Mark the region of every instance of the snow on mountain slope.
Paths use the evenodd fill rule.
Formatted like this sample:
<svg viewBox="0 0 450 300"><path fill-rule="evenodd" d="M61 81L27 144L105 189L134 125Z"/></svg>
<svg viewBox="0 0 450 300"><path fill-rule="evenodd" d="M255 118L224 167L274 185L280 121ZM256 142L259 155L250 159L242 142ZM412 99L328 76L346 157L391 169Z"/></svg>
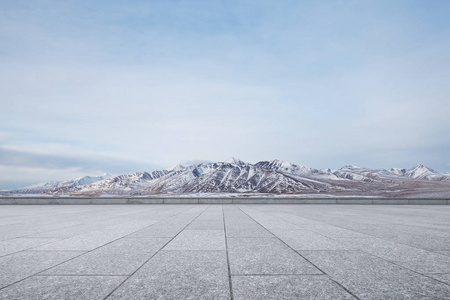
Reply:
<svg viewBox="0 0 450 300"><path fill-rule="evenodd" d="M410 169L390 168L389 170L379 169L373 169L367 168L351 165L345 166L338 170L332 173L339 177L352 180L357 180L369 182L378 181L391 181L397 179L407 178L434 181L444 181L449 180L448 176L439 173L421 164L419 164Z"/></svg>
<svg viewBox="0 0 450 300"><path fill-rule="evenodd" d="M22 193L39 193L48 191L56 189L68 188L72 188L90 184L91 184L108 178L112 176L106 173L99 176L87 176L74 179L65 181L52 181L44 183L37 184L21 188L16 191Z"/></svg>
<svg viewBox="0 0 450 300"><path fill-rule="evenodd" d="M386 170L390 173L394 175L401 176L405 176L406 170L407 169L401 168L403 169L399 168L391 168L388 170Z"/></svg>
<svg viewBox="0 0 450 300"><path fill-rule="evenodd" d="M160 171L155 175L157 176L153 176L149 173L145 172L137 172L130 174L117 176L88 185L77 188L80 190L101 190L105 189L110 190L108 189L121 190L131 190L140 186L140 183L148 181L165 175L160 174L165 173L164 171Z"/></svg>
<svg viewBox="0 0 450 300"><path fill-rule="evenodd" d="M392 168L388 170L366 168L353 165L347 165L338 170L321 170L277 160L269 161L262 161L255 164L250 164L235 158L231 158L223 162L211 163L202 163L185 167L181 165L165 170L149 172L139 172L107 178L102 180L97 177L86 177L71 181L64 184L49 182L40 191L41 193L82 195L141 195L164 194L209 193L280 193L352 195L399 195L410 194L417 190L431 192L438 190L450 190L450 176L440 174L422 165L418 165L409 170Z"/></svg>
<svg viewBox="0 0 450 300"><path fill-rule="evenodd" d="M421 164L419 164L405 172L405 176L418 179L426 179L431 180L437 176L442 175L437 172Z"/></svg>
<svg viewBox="0 0 450 300"><path fill-rule="evenodd" d="M85 185L89 184L102 180L106 179L111 177L111 175L106 173L104 175L98 176L93 177L89 176L82 177L77 179L71 180L64 182L64 186L65 185L73 187Z"/></svg>
<svg viewBox="0 0 450 300"><path fill-rule="evenodd" d="M203 176L197 178L187 184L184 188L184 192L220 192L240 192L283 193L294 192L300 190L310 189L301 183L275 172L264 170L249 164L240 164L242 165L224 163L216 166L213 171Z"/></svg>
<svg viewBox="0 0 450 300"><path fill-rule="evenodd" d="M313 169L312 168L299 165L297 165L287 162L275 159L276 160L268 161L261 161L255 164L256 167L260 167L260 168L272 170L284 173L295 175L311 175L315 172L320 172L319 170Z"/></svg>
<svg viewBox="0 0 450 300"><path fill-rule="evenodd" d="M307 190L314 193L323 190L327 190L327 185L316 181L308 180L299 180L272 170L268 170L233 158L222 162L207 164L201 164L188 167L175 172L170 172L158 178L149 178L144 174L137 176L146 180L141 180L136 177L137 174L119 176L90 185L82 187L72 191L78 194L157 194L180 193L207 193L228 192L232 193L241 192L282 193L290 193Z"/></svg>
<svg viewBox="0 0 450 300"><path fill-rule="evenodd" d="M184 165L178 164L180 165L176 165L176 166L166 170L169 172L176 171L174 172L180 171L185 169L187 167L182 166Z"/></svg>
<svg viewBox="0 0 450 300"><path fill-rule="evenodd" d="M300 178L273 170L259 167L258 164L253 165L249 164L245 164L240 166L236 165L232 165L224 163L223 165L217 165L213 172L209 173L206 177L202 177L197 179L186 186L186 192L212 192L216 191L241 192L278 193L291 193L306 192L315 193L328 190L329 184L305 178Z"/></svg>
<svg viewBox="0 0 450 300"><path fill-rule="evenodd" d="M401 177L408 177L414 179L418 179L434 181L444 181L449 180L448 176L444 175L446 174L441 174L434 170L422 164L418 164L410 169L406 169L394 168L389 169L388 172L394 175Z"/></svg>
<svg viewBox="0 0 450 300"><path fill-rule="evenodd" d="M354 165L347 165L331 173L342 179L358 181L371 182L382 179L385 174L385 170L376 170L362 167Z"/></svg>
<svg viewBox="0 0 450 300"><path fill-rule="evenodd" d="M128 194L133 191L138 191L144 187L146 183L162 178L169 177L179 173L184 172L185 168L181 166L177 166L173 168L168 170L154 171L150 173L144 172L136 172L131 174L125 175L120 175L88 185L87 185L73 189L69 192L84 193L88 193L92 192L99 193L126 194ZM62 192L58 190L57 193Z"/></svg>
<svg viewBox="0 0 450 300"><path fill-rule="evenodd" d="M200 164L188 167L178 173L170 174L169 175L159 179L152 182L147 183L143 188L146 192L151 194L162 193L183 193L187 184L192 181L211 172L215 169L215 164Z"/></svg>
<svg viewBox="0 0 450 300"><path fill-rule="evenodd" d="M23 191L34 190L38 191L43 190L47 190L55 188L60 184L64 182L62 181L50 181L48 182L35 184L33 185L23 187L18 189L18 191Z"/></svg>
<svg viewBox="0 0 450 300"><path fill-rule="evenodd" d="M316 169L309 167L298 165L276 159L271 161L261 161L255 164L255 166L260 168L272 170L297 178L304 178L302 179L311 178L334 179L338 178L334 174L324 171Z"/></svg>
<svg viewBox="0 0 450 300"><path fill-rule="evenodd" d="M242 166L246 165L246 163L239 159L237 159L233 157L230 158L223 162L227 164L232 164L240 166Z"/></svg>

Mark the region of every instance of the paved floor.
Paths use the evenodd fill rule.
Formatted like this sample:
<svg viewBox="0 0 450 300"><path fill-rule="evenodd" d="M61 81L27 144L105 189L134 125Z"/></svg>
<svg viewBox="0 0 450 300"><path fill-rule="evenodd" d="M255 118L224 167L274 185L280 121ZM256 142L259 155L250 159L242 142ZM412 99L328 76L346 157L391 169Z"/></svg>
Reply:
<svg viewBox="0 0 450 300"><path fill-rule="evenodd" d="M247 205L171 205L91 206L0 206L0 299L257 299L450 299L450 207L444 206Z"/></svg>

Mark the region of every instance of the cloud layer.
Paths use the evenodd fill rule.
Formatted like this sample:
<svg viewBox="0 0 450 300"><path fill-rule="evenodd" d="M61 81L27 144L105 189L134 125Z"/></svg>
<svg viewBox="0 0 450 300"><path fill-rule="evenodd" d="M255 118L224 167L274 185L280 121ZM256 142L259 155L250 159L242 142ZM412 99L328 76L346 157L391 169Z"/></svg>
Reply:
<svg viewBox="0 0 450 300"><path fill-rule="evenodd" d="M3 16L0 20L0 102L0 147L0 188L20 185L20 177L29 182L101 172L121 173L170 167L184 161L199 159L218 161L234 156L250 162L275 158L320 168L337 168L348 163L384 168L394 166L409 167L419 162L427 164L439 171L448 171L450 96L449 2L379 1L372 3L340 1L323 2L273 1L96 1L5 1L0 4Z"/></svg>

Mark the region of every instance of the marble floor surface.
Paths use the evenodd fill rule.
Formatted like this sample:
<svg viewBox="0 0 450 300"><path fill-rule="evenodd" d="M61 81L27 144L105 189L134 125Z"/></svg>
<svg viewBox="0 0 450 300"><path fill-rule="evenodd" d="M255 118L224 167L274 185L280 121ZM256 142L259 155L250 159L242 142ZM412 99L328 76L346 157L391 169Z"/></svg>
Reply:
<svg viewBox="0 0 450 300"><path fill-rule="evenodd" d="M0 299L247 299L450 299L450 206L414 205L146 205L10 205L2 205L0 209Z"/></svg>

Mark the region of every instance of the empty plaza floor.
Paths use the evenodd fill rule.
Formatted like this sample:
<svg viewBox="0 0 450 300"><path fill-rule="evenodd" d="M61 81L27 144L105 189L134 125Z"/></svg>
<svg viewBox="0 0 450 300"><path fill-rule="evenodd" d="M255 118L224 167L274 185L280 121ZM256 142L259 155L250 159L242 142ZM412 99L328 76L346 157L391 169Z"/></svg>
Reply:
<svg viewBox="0 0 450 300"><path fill-rule="evenodd" d="M0 206L0 299L259 299L450 299L450 206L339 205L76 205L8 206Z"/></svg>

